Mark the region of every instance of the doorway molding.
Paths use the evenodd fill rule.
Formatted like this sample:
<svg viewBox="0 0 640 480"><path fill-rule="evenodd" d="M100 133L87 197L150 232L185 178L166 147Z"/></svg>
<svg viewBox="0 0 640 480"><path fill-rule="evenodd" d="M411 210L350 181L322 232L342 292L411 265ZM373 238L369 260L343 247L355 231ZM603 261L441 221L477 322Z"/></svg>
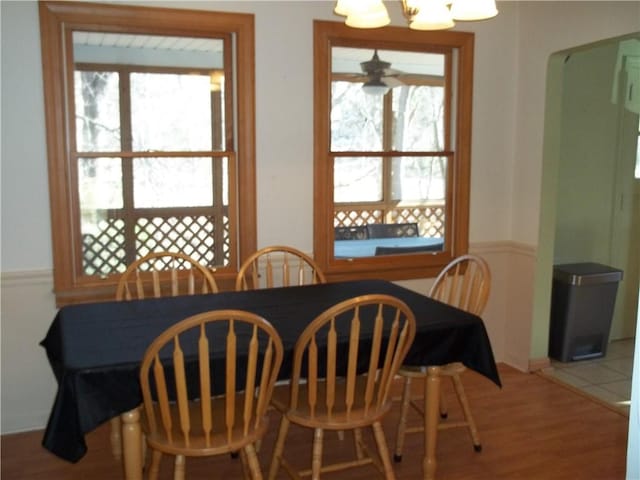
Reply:
<svg viewBox="0 0 640 480"><path fill-rule="evenodd" d="M543 362L548 356L548 344L550 321L549 317L554 256L555 236L558 190L558 175L560 164L562 140L562 111L564 64L571 55L605 45L615 43L638 37L638 33L631 34L599 41L555 52L549 57L546 80L546 92L543 135L543 148L539 232L537 254L534 272L533 307L531 331L530 359L533 364Z"/></svg>

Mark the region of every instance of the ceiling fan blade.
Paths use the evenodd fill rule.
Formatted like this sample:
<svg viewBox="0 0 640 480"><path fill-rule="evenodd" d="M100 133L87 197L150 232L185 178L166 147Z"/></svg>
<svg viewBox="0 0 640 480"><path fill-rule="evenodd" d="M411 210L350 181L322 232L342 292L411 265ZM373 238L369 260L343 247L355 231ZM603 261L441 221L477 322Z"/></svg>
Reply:
<svg viewBox="0 0 640 480"><path fill-rule="evenodd" d="M405 85L405 83L403 82L398 78L394 76L386 77L387 76L383 77L382 76L382 81L387 85L392 88Z"/></svg>
<svg viewBox="0 0 640 480"><path fill-rule="evenodd" d="M384 68L384 72L383 76L396 76L404 73L404 72L399 70L390 68L386 68L385 70Z"/></svg>

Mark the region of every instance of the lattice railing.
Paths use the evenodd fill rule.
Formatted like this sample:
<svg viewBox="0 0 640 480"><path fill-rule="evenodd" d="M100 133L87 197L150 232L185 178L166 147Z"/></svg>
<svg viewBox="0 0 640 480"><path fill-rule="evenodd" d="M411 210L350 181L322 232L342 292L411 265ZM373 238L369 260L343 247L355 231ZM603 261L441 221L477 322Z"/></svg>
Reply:
<svg viewBox="0 0 640 480"><path fill-rule="evenodd" d="M124 220L120 219L107 219L100 222L98 234L83 234L82 239L82 249L83 271L84 275L107 275L115 273L122 273L126 269L125 252Z"/></svg>
<svg viewBox="0 0 640 480"><path fill-rule="evenodd" d="M377 223L418 223L420 236L436 238L444 238L445 232L445 207L443 203L437 205L430 205L391 207L386 209L375 206L342 206L334 211L334 227L344 227L359 226Z"/></svg>
<svg viewBox="0 0 640 480"><path fill-rule="evenodd" d="M98 233L83 234L83 274L88 275L107 275L124 272L128 264L135 259L156 251L172 251L185 253L204 265L211 267L226 265L230 260L229 218L225 215L222 220L222 231L216 235L216 221L213 215L172 215L170 216L140 216L135 221L133 239L126 238L125 220L121 218L106 218L98 223ZM135 251L135 258L127 258L126 251ZM216 242L217 237L222 241Z"/></svg>

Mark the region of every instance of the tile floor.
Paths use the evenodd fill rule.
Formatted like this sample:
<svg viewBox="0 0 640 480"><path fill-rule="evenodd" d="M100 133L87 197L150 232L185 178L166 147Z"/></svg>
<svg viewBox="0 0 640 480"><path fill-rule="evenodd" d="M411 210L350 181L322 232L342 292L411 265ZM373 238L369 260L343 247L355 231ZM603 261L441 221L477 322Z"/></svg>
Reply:
<svg viewBox="0 0 640 480"><path fill-rule="evenodd" d="M635 339L626 339L611 342L607 350L606 356L595 359L564 363L555 360L551 360L551 368L545 369L544 373L581 390L629 413L634 349L635 345Z"/></svg>

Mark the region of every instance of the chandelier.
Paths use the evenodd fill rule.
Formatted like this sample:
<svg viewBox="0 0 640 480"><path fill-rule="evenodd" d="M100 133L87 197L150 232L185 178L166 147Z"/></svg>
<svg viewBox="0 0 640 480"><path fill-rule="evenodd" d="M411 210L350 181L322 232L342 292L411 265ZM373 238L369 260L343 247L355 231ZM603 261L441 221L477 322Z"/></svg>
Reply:
<svg viewBox="0 0 640 480"><path fill-rule="evenodd" d="M455 20L462 21L473 21L491 18L499 14L494 0L401 0L403 12L409 24L409 28L417 30L441 30L450 28L455 25ZM346 17L345 25L356 28L377 28L390 24L390 18L382 0L337 0L334 12L339 15Z"/></svg>

